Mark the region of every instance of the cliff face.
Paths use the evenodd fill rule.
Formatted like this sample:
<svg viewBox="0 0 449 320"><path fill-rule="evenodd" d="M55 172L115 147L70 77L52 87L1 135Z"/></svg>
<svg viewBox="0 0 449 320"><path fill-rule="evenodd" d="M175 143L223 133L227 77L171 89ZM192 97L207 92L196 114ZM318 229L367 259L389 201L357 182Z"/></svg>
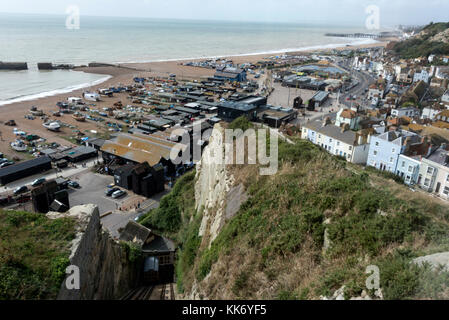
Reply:
<svg viewBox="0 0 449 320"><path fill-rule="evenodd" d="M75 218L79 221L77 235L72 244L70 259L70 264L78 267L80 271L80 290L71 290L67 289L65 281L62 284L58 299L67 300L93 300L118 299L136 286L139 278L139 274L141 266L139 262L133 262L129 261L127 251L117 242L110 237L109 233L102 229L98 208L94 205L85 205L72 208L68 213L61 214L57 213L50 213L46 216L50 218L58 218L66 216Z"/></svg>
<svg viewBox="0 0 449 320"><path fill-rule="evenodd" d="M224 129L218 125L214 128L210 141L203 154L202 160L198 163L197 168L195 191L196 209L199 210L203 209L203 217L200 228L199 236L207 239L208 247L215 240L226 221L230 219L238 210L242 201L247 200L242 185L235 186L235 180L228 167L223 161L218 161L225 152L225 144L223 140Z"/></svg>

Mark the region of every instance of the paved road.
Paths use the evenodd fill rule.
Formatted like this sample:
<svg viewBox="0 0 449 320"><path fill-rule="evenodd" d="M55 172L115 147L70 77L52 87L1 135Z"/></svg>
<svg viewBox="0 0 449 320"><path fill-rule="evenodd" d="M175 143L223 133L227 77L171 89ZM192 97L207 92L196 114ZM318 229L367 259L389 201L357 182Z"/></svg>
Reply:
<svg viewBox="0 0 449 320"><path fill-rule="evenodd" d="M0 188L0 194L9 194L15 189L20 186L30 186L33 181L39 178L45 178L48 180L59 178L71 178L75 176L83 173L90 170L95 164L96 160L92 160L86 163L86 167L82 167L79 163L76 168L70 168L64 169L60 172L55 169L50 170L50 171L32 176L12 182Z"/></svg>
<svg viewBox="0 0 449 320"><path fill-rule="evenodd" d="M365 96L365 89L369 88L370 85L375 82L375 78L368 74L364 72L357 71L352 69L350 65L348 65L348 61L345 61L345 63L339 63L339 66L343 68L347 71L351 72L352 77L357 79L360 82L357 86L345 93L340 95L340 103L343 104L349 108L355 103L357 103L363 107L364 107L364 102L362 99L363 96ZM357 100L353 101L348 101L347 98L355 95L357 96Z"/></svg>

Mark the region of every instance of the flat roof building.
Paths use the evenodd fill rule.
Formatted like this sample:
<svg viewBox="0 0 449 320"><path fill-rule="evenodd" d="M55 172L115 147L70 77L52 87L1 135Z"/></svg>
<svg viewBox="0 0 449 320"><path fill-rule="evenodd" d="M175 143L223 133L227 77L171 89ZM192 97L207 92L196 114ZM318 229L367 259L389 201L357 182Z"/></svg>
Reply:
<svg viewBox="0 0 449 320"><path fill-rule="evenodd" d="M45 156L41 157L27 161L21 162L17 164L4 168L0 169L0 184L4 185L39 173L47 171L52 169L51 160L49 157Z"/></svg>

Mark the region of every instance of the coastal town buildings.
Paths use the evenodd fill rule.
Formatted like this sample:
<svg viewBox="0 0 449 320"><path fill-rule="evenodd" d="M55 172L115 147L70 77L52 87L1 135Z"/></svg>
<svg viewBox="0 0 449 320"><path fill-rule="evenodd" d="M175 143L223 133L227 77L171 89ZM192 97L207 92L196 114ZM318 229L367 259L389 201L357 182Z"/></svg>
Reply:
<svg viewBox="0 0 449 320"><path fill-rule="evenodd" d="M327 118L323 121L318 120L309 122L302 128L302 139L306 139L323 148L331 154L345 158L349 162L360 164L365 164L367 159L369 147L369 136L349 130L349 125L345 124L341 127L331 124L330 118Z"/></svg>

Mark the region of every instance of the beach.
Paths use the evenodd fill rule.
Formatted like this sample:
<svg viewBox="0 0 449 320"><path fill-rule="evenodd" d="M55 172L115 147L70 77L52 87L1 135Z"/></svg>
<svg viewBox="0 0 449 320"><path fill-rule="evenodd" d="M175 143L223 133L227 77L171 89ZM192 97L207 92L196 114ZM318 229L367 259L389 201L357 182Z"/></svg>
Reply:
<svg viewBox="0 0 449 320"><path fill-rule="evenodd" d="M68 138L74 134L74 129L65 127L58 133L50 132L43 127L41 119L29 120L23 117L29 113L30 108L34 106L46 113L51 120L59 120L69 125L76 126L78 130L84 133L94 130L99 132L105 129L103 125L92 121L78 122L69 115L58 117L51 116L52 112L59 110L55 103L67 101L67 97L81 97L84 91L95 91L101 88L107 88L121 85L125 86L133 84L133 77L167 77L172 73L177 75L178 79L197 79L204 77L213 76L216 70L204 68L185 66L181 63L189 61L195 61L195 59L177 60L140 63L123 63L116 67L86 67L74 69L77 71L111 76L108 80L91 87L84 88L67 93L4 105L0 107L0 121L16 120L16 127L10 127L0 124L1 139L0 144L0 152L6 155L18 157L22 159L27 156L32 156L17 153L10 148L9 143L16 139L12 129L17 128L28 133L35 134L51 142L55 142L62 145L73 146ZM236 64L253 63L274 55L281 55L285 53L281 51L277 53L224 57L231 60ZM124 105L131 104L126 93L119 93L110 98L102 98L103 101L94 103L97 108L111 107L116 102L121 101ZM289 52L289 55L310 53L317 51L321 52L325 51L386 46L388 41L356 46L347 46L329 49L294 52ZM205 60L201 58L196 60Z"/></svg>

